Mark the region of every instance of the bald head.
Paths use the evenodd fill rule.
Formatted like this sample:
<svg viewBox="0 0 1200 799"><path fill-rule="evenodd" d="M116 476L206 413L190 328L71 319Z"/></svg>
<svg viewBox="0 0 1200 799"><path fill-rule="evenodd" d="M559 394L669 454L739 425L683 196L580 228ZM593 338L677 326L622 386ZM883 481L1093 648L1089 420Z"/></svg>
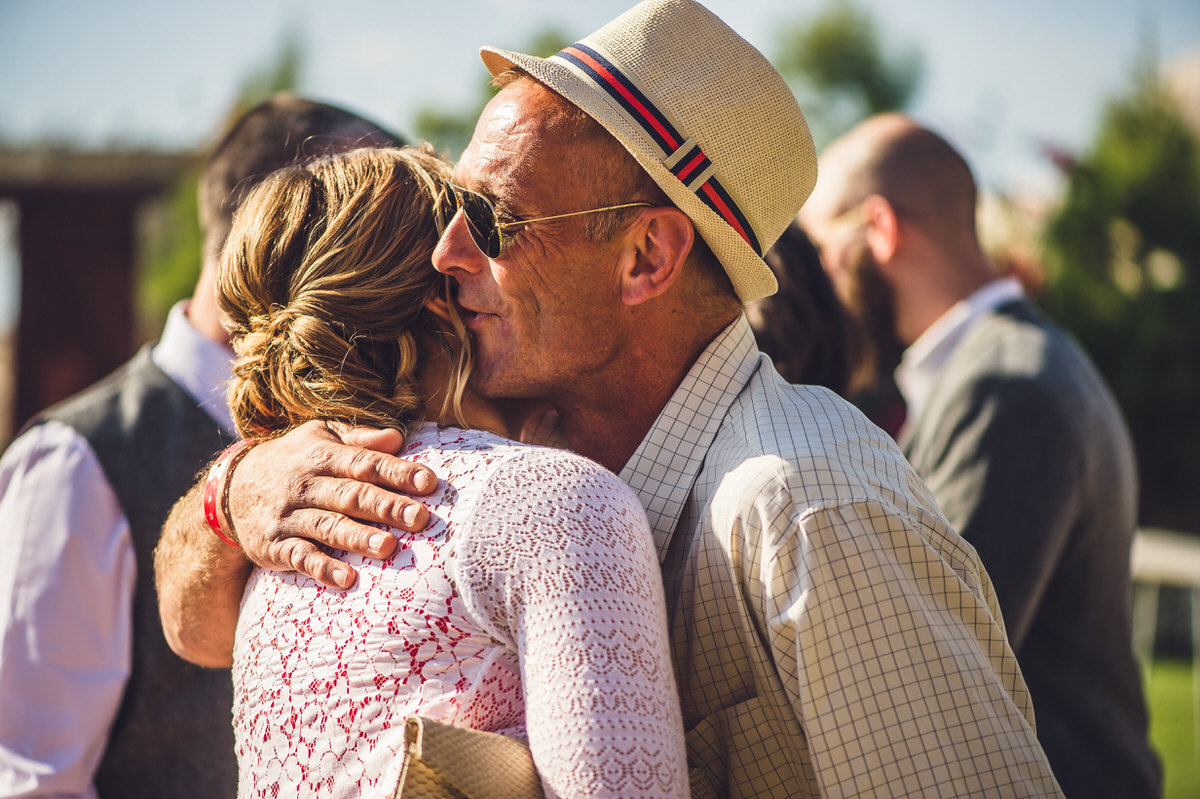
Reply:
<svg viewBox="0 0 1200 799"><path fill-rule="evenodd" d="M998 276L980 246L976 231L976 185L963 157L943 138L900 114L876 115L862 123L828 146L820 156L820 173L815 192L800 212L800 222L821 250L822 262L846 304L866 323L885 321L894 330L886 335L909 345L949 308ZM864 297L873 286L876 299L869 303Z"/></svg>
<svg viewBox="0 0 1200 799"><path fill-rule="evenodd" d="M942 137L902 115L893 113L871 117L828 146L821 155L819 180L814 193L801 215L802 222L809 213L831 219L853 208L870 195L878 195L888 200L900 218L919 227L932 237L941 239L975 235L976 187L969 167L960 154Z"/></svg>

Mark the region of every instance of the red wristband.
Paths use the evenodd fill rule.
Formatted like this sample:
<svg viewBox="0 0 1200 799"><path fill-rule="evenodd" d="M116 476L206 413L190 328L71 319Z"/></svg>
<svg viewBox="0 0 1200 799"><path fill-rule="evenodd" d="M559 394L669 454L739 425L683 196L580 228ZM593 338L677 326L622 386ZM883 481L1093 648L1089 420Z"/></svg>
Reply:
<svg viewBox="0 0 1200 799"><path fill-rule="evenodd" d="M260 438L248 438L236 442L222 452L210 468L203 492L203 507L205 519L211 529L222 541L231 546L238 547L239 543L228 513L229 478L234 468L252 447L265 440Z"/></svg>

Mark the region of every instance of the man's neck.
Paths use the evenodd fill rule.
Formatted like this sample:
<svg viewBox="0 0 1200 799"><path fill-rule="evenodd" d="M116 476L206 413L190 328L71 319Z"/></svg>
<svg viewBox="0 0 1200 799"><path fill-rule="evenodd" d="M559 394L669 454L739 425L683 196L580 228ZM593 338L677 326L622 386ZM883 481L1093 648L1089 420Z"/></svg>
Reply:
<svg viewBox="0 0 1200 799"><path fill-rule="evenodd" d="M202 272L186 311L188 319L194 328L207 338L221 344L228 344L229 334L222 326L216 300L216 288L215 284L216 264L214 260L206 259Z"/></svg>
<svg viewBox="0 0 1200 799"><path fill-rule="evenodd" d="M603 380L593 382L593 390L572 392L572 396L552 401L561 418L561 429L571 449L596 461L615 473L619 473L637 449L672 396L703 351L729 325L730 319L690 336L676 335L657 338L650 349L623 361L620 368Z"/></svg>
<svg viewBox="0 0 1200 799"><path fill-rule="evenodd" d="M674 391L673 387L663 387L652 395L644 393L634 399L624 397L609 404L592 403L585 407L558 407L562 431L571 449L594 460L615 473L619 473L636 450Z"/></svg>
<svg viewBox="0 0 1200 799"><path fill-rule="evenodd" d="M1000 275L981 252L970 250L959 256L939 253L929 254L919 269L913 269L906 280L897 282L893 288L895 296L895 320L898 336L906 347L912 344L951 309L986 285L998 279Z"/></svg>

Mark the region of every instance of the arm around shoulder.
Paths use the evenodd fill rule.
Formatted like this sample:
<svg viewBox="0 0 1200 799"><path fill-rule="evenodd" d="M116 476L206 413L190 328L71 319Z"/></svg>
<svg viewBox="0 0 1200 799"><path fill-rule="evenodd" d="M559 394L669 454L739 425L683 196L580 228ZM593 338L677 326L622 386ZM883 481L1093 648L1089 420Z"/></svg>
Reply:
<svg viewBox="0 0 1200 799"><path fill-rule="evenodd" d="M245 584L253 566L240 549L221 541L209 527L203 516L202 499L205 477L200 480L172 509L155 552L155 572L160 614L166 639L172 650L185 659L202 666L217 668L231 666L238 613Z"/></svg>

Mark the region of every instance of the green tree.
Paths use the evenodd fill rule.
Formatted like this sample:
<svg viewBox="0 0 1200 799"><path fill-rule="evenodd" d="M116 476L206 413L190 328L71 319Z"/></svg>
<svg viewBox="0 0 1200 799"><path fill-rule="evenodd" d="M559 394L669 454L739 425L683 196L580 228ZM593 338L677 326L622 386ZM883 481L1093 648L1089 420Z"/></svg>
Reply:
<svg viewBox="0 0 1200 799"><path fill-rule="evenodd" d="M910 47L895 49L885 47L874 19L869 12L847 0L832 0L810 17L783 27L778 39L776 56L773 60L779 70L792 84L812 130L819 148L872 113L905 109L910 102L923 77L924 63L920 52Z"/></svg>
<svg viewBox="0 0 1200 799"><path fill-rule="evenodd" d="M433 143L446 157L456 160L468 144L480 113L496 92L485 72L481 67L481 75L475 100L468 106L458 110L444 109L439 105L427 104L419 110L413 127L418 138ZM534 36L527 47L521 48L521 52L546 58L573 42L556 29L545 29Z"/></svg>
<svg viewBox="0 0 1200 799"><path fill-rule="evenodd" d="M1068 187L1063 204L1045 230L1047 286L1041 302L1051 314L1078 337L1112 387L1129 420L1138 451L1141 475L1142 521L1200 531L1200 504L1194 499L1200 482L1200 271L1200 142L1157 77L1143 74L1130 93L1109 103L1090 153L1068 168Z"/></svg>

